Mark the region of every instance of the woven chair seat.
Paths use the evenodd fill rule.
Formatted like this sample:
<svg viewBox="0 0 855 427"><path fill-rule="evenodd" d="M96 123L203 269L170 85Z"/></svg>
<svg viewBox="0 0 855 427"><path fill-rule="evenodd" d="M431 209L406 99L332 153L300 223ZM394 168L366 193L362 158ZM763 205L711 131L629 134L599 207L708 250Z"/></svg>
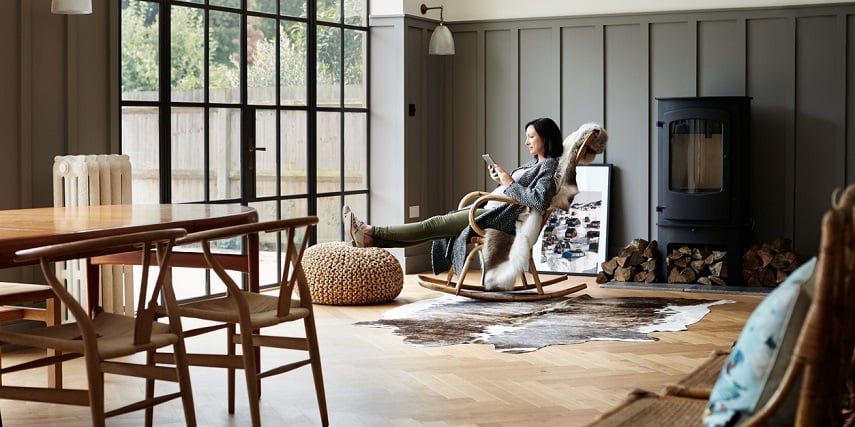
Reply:
<svg viewBox="0 0 855 427"><path fill-rule="evenodd" d="M602 415L598 420L587 427L614 427L618 426L633 427L653 426L658 427L683 427L702 426L704 412L707 402L702 400L684 398L673 396L660 396L654 393L641 390L634 390L622 404L611 411Z"/></svg>
<svg viewBox="0 0 855 427"><path fill-rule="evenodd" d="M394 256L384 249L375 247L361 248L354 247L344 242L325 242L306 248L302 262L312 297L313 303L328 305L359 305L383 303L395 299L400 293L403 287L403 272L400 264Z"/></svg>

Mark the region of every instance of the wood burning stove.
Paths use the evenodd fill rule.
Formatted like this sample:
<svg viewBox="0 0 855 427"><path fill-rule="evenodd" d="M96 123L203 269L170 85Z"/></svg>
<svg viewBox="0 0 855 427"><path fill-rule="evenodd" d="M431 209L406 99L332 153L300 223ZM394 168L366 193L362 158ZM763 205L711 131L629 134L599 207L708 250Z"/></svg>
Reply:
<svg viewBox="0 0 855 427"><path fill-rule="evenodd" d="M662 271L667 278L665 257L673 250L682 246L707 248L711 250L727 252L727 285L741 285L742 258L750 242L750 200L749 175L750 97L692 97L688 98L658 98L658 145L659 155L657 223L659 249L662 256Z"/></svg>

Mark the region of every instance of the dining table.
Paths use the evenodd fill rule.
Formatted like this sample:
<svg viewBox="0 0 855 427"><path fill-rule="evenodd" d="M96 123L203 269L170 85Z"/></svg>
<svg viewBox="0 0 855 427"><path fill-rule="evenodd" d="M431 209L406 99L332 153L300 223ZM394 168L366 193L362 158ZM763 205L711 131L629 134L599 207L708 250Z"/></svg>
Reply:
<svg viewBox="0 0 855 427"><path fill-rule="evenodd" d="M0 268L10 268L25 265L14 261L15 254L18 250L118 234L172 228L184 228L189 233L254 222L258 222L258 213L254 208L233 204L130 204L126 205L100 205L65 207L53 207L0 210ZM92 312L99 304L100 295L99 264L138 263L142 260L125 257L121 254L101 257L99 261L87 260L86 267L88 309ZM244 254L227 258L237 269L248 273L248 286L251 291L259 292L258 262L259 258L259 241L257 235L249 235ZM201 253L181 253L173 250L171 266L205 267ZM17 289L14 284L6 284L9 294L0 300L3 303L19 303L32 300L29 288ZM61 364L48 367L48 381L51 386L61 387L62 381ZM48 301L47 324L60 324L59 311L53 301Z"/></svg>
<svg viewBox="0 0 855 427"><path fill-rule="evenodd" d="M258 212L253 208L236 204L189 204L138 204L32 208L22 209L0 210L0 268L16 267L22 265L14 261L15 252L24 249L117 234L171 228L184 228L189 233L254 222L258 222ZM259 245L257 236L249 236L244 261L247 266L249 289L258 292L258 267ZM98 305L99 296L98 265L90 265L87 270L88 305L90 309ZM201 263L188 261L191 257L201 261L198 255L177 256L176 264L202 267Z"/></svg>

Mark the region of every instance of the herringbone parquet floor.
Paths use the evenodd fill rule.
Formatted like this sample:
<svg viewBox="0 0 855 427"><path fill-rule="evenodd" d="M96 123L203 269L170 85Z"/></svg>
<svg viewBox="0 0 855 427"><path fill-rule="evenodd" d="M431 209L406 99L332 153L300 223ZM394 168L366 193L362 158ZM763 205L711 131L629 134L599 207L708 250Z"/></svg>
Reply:
<svg viewBox="0 0 855 427"><path fill-rule="evenodd" d="M627 342L595 341L582 344L553 346L526 354L502 354L485 345L461 345L446 347L416 347L405 344L389 330L354 326L353 322L376 319L384 312L399 305L438 295L418 287L414 276L406 276L403 293L391 304L354 307L319 306L316 310L331 426L586 426L604 411L620 403L634 387L660 392L666 384L676 382L703 361L713 349L726 349L737 337L746 319L762 297L743 295L691 294L608 289L599 289L591 277L575 277L572 281L588 283L588 293L594 296L660 295L733 300L737 303L714 306L706 317L683 332L656 333L657 342ZM263 381L261 412L266 426L311 426L320 425L309 369L303 369ZM226 411L225 372L195 367L191 372L199 426L248 426L249 416L239 373L237 411L232 417ZM89 426L88 408L0 400L0 411L5 426ZM142 394L142 382L107 377L108 409ZM155 409L155 426L184 425L180 403L174 401ZM142 412L107 420L110 426L142 426ZM44 375L7 376L3 382L45 383ZM84 379L73 362L66 370L66 383L80 384ZM187 343L192 348L221 346L222 340L215 338ZM25 351L2 355L4 359L17 360L32 356ZM272 352L263 354L263 359L285 357Z"/></svg>

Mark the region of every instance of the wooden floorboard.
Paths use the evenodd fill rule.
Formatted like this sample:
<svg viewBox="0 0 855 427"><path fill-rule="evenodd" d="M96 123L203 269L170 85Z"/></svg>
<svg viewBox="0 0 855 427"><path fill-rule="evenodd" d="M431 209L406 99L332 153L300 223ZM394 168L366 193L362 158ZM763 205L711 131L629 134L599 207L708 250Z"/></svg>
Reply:
<svg viewBox="0 0 855 427"><path fill-rule="evenodd" d="M416 347L404 343L388 329L354 326L354 322L377 319L385 311L417 300L440 296L417 285L414 276L406 276L404 290L393 303L356 307L318 306L316 310L331 426L505 426L510 425L583 426L622 401L636 387L660 392L667 384L676 383L715 350L729 349L756 304L763 298L758 296L648 291L598 288L592 277L573 277L573 281L590 285L586 292L595 297L649 295L735 300L734 304L712 306L709 314L686 331L655 333L656 342L627 342L597 341L580 344L550 346L531 353L515 354L496 353L489 345L461 345L442 347ZM309 369L303 369L263 381L261 410L265 425L314 426L320 423ZM236 414L228 415L226 408L225 371L199 368L191 371L199 426L245 426L250 422L244 389L239 386ZM88 408L2 400L0 406L4 426L89 426ZM142 395L142 382L107 376L108 409ZM180 402L174 401L155 409L155 426L184 425ZM4 375L5 384L45 383L45 374ZM141 426L142 412L109 419L108 426ZM79 364L72 362L66 370L66 382L81 385L84 380ZM220 347L221 336L188 342L189 348ZM29 351L3 354L4 364L33 356ZM288 353L267 352L263 360L284 359Z"/></svg>

